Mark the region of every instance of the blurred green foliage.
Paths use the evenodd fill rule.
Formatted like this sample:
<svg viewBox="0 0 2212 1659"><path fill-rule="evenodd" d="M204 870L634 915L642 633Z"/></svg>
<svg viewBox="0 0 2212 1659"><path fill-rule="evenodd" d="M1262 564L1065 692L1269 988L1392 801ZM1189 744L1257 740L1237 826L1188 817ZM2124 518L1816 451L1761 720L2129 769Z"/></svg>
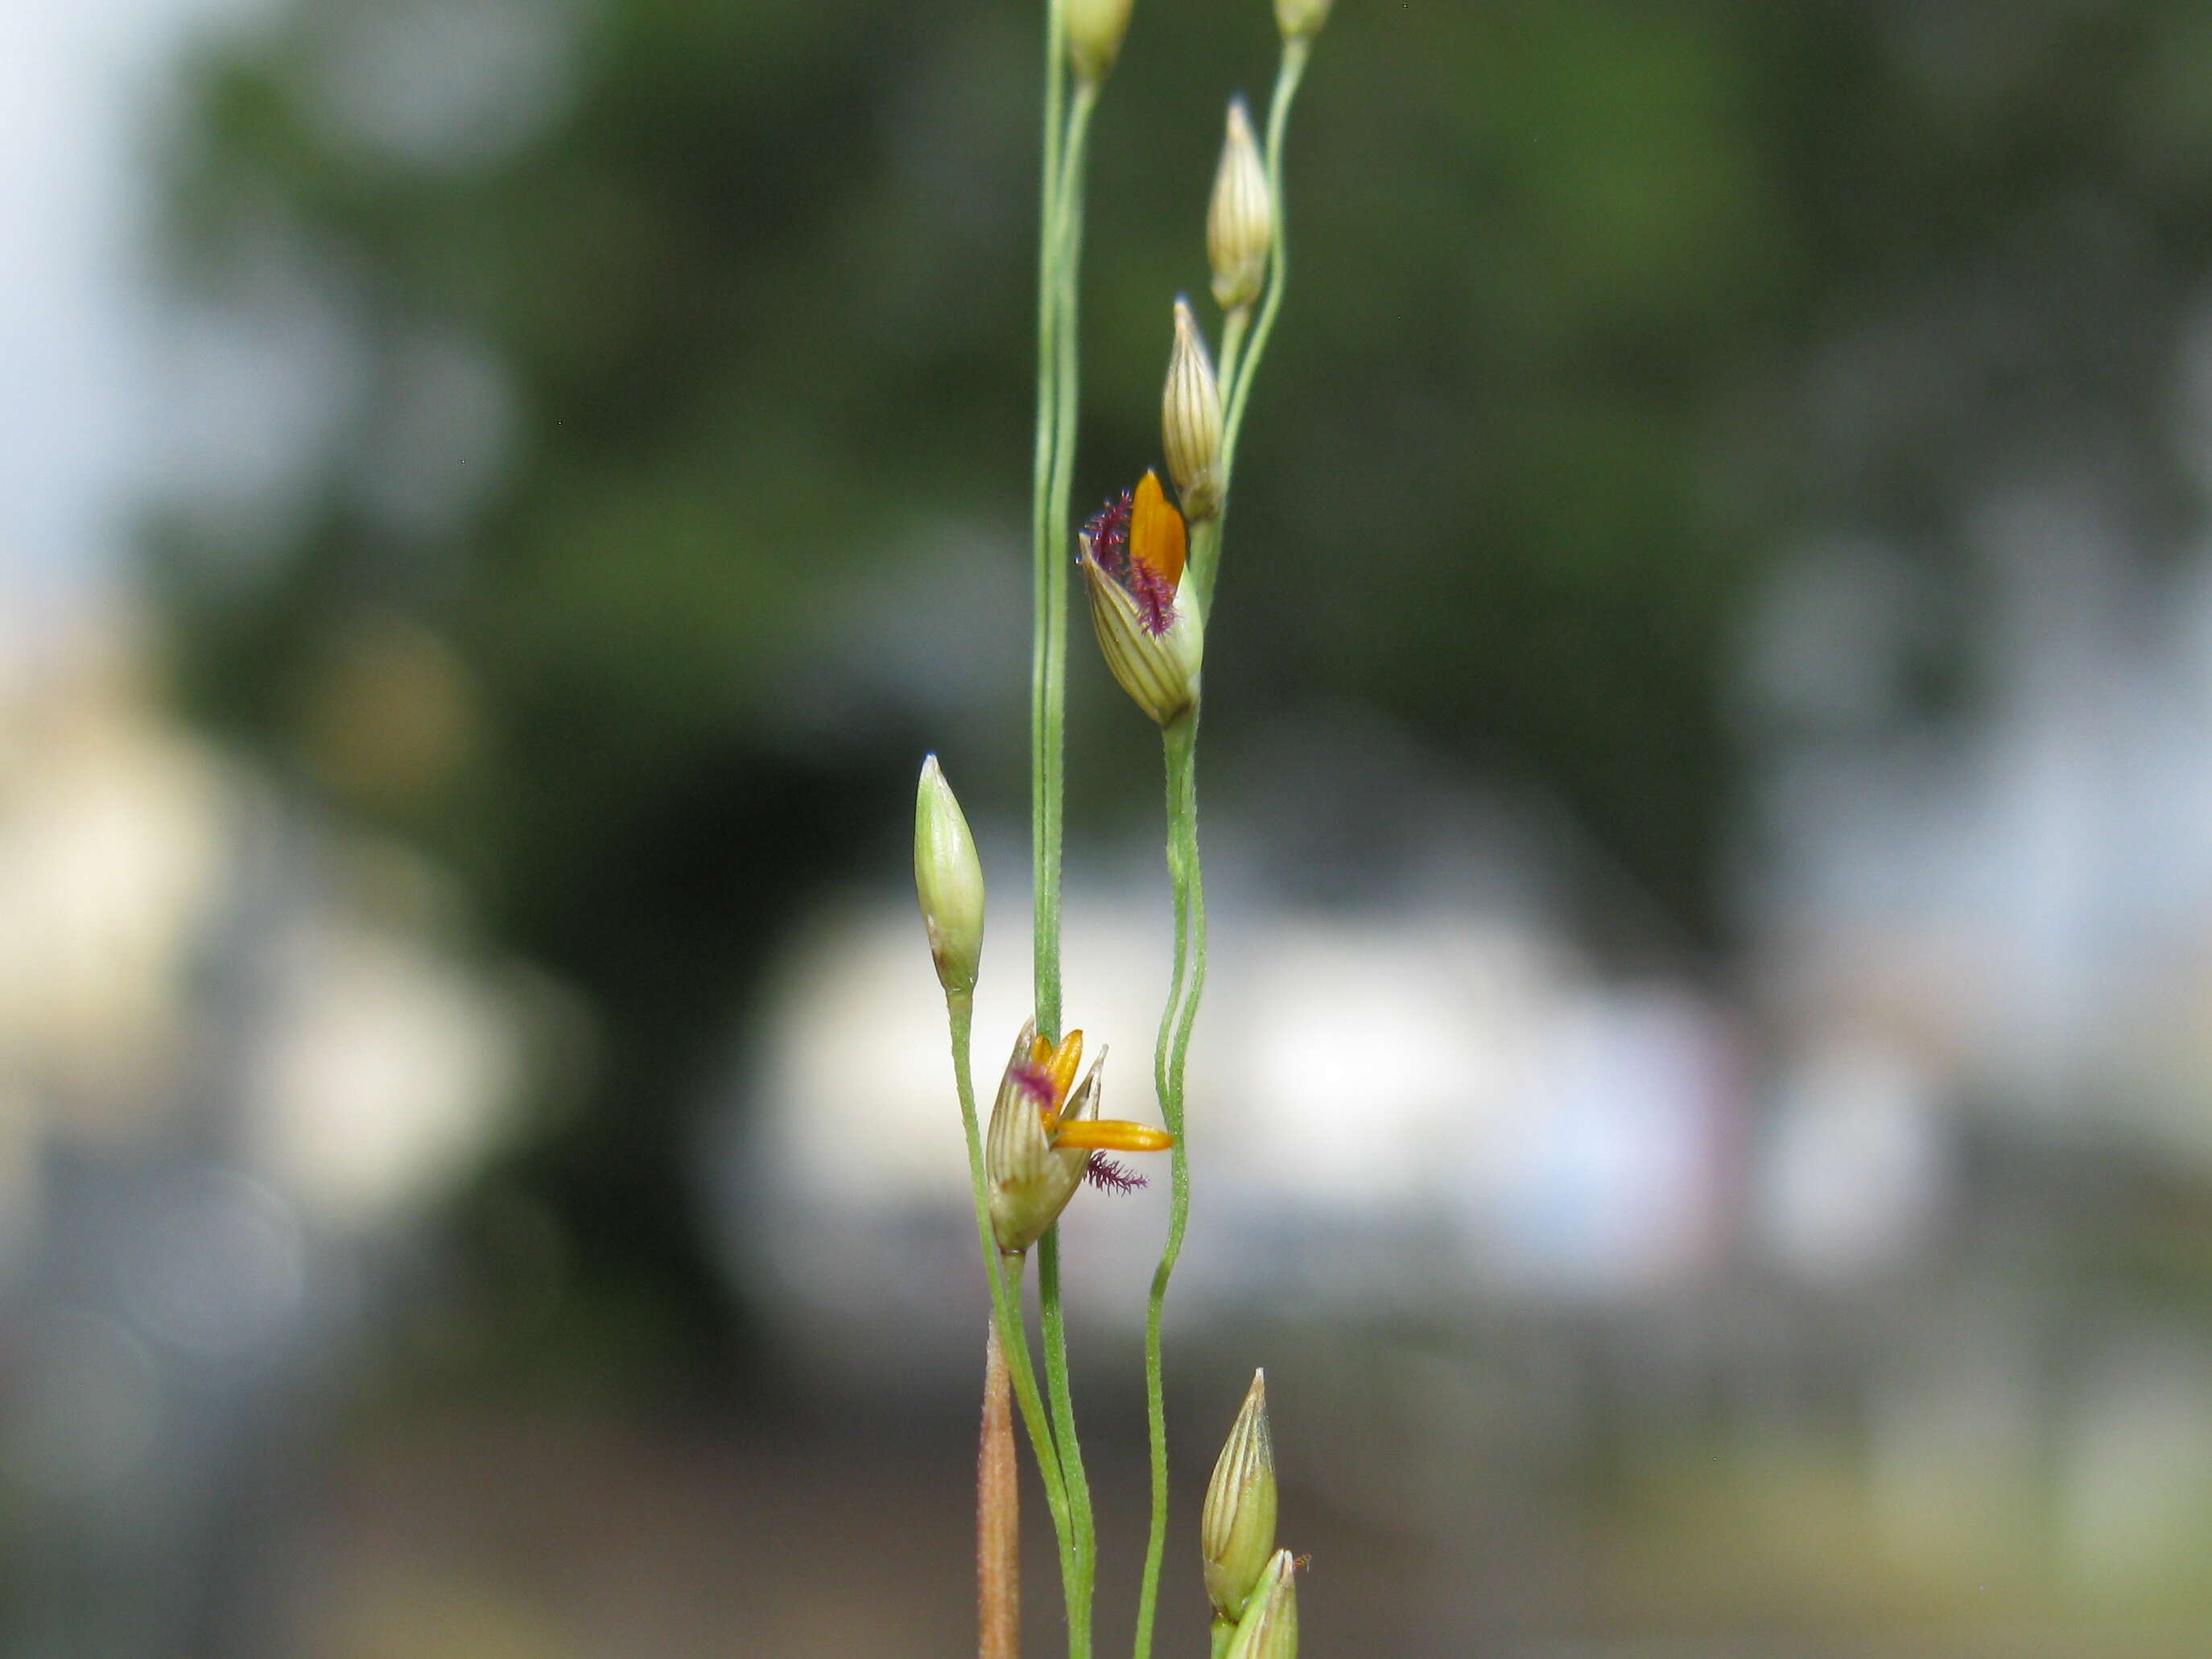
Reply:
<svg viewBox="0 0 2212 1659"><path fill-rule="evenodd" d="M951 749L972 808L1020 811L1038 15L1014 1L613 0L593 9L541 0L307 0L204 59L171 189L173 268L185 303L246 303L271 249L339 318L363 365L312 465L307 499L241 553L234 525L168 511L152 536L194 706L340 802L424 841L465 872L498 936L583 989L607 1033L596 1108L534 1152L532 1168L609 1273L696 1285L678 1131L783 921L817 883L864 866L896 870L915 756ZM1977 484L2022 455L2114 456L2131 505L2167 523L2191 505L2158 411L2212 222L2212 29L2182 9L2112 3L1497 3L1402 6L1346 0L1322 41L1290 145L1293 288L1249 426L1208 667L1215 745L1333 702L1372 705L1444 757L1547 788L1693 937L1725 937L1717 889L1742 734L1729 690L1756 571L1796 533L1838 527L1894 538L1966 615L1976 576L1958 547ZM1274 43L1265 0L1147 4L1143 4L1094 137L1079 502L1152 463L1170 296L1204 289L1201 217L1225 95L1266 91ZM471 705L465 763L378 787L319 756L322 687L363 615L404 617L452 651ZM466 511L426 522L377 507L409 350L427 335L489 354L512 415ZM1078 823L1156 810L1150 752L1081 650L1075 663ZM463 83L409 126L407 88Z"/></svg>

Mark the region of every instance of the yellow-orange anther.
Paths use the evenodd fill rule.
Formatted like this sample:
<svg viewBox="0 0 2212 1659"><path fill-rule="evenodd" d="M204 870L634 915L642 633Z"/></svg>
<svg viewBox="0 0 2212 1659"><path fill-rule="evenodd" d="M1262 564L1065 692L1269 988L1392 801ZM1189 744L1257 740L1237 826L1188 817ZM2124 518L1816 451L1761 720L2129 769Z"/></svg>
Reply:
<svg viewBox="0 0 2212 1659"><path fill-rule="evenodd" d="M1164 1130L1128 1121L1109 1120L1081 1120L1060 1122L1051 1133L1054 1147L1125 1152L1152 1152L1170 1150L1175 1144L1175 1136Z"/></svg>
<svg viewBox="0 0 2212 1659"><path fill-rule="evenodd" d="M1177 590L1186 562L1186 530L1182 516L1168 500L1155 471L1148 470L1134 491L1128 543L1131 559L1164 580L1170 593Z"/></svg>
<svg viewBox="0 0 2212 1659"><path fill-rule="evenodd" d="M1051 1085L1050 1109L1057 1110L1067 1099L1080 1066L1083 1049L1083 1032L1079 1029L1067 1031L1055 1048L1041 1037L1036 1040L1032 1051L1032 1062L1044 1070Z"/></svg>

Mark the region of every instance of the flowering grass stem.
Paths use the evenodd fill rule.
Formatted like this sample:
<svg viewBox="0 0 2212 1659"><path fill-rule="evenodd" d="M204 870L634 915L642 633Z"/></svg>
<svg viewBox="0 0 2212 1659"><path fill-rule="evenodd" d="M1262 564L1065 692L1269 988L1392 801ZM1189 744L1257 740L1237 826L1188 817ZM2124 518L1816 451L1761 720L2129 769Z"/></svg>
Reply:
<svg viewBox="0 0 2212 1659"><path fill-rule="evenodd" d="M1080 76L1069 95L1066 0L1053 0L1048 9L1044 149L1040 224L1038 362L1032 524L1035 607L1031 684L1034 1019L1039 1034L1054 1042L1061 1036L1060 909L1065 787L1064 753L1068 559L1064 556L1079 395L1078 308L1086 141L1099 83ZM1064 1502L1053 1514L1061 1551L1070 1659L1088 1659L1097 1555L1093 1510L1074 1419L1056 1224L1038 1241L1040 1323L1058 1480Z"/></svg>
<svg viewBox="0 0 2212 1659"><path fill-rule="evenodd" d="M1065 787L1064 749L1068 572L1066 547L1079 400L1078 301L1083 220L1083 171L1088 131L1099 90L1094 82L1079 82L1058 143L1047 156L1048 192L1041 259L1037 460L1033 549L1036 609L1032 664L1035 1015L1039 1034L1055 1042L1061 1034L1060 906Z"/></svg>
<svg viewBox="0 0 2212 1659"><path fill-rule="evenodd" d="M1166 1533L1168 1492L1162 1341L1164 1297L1187 1231L1190 1184L1184 1124L1184 1091L1188 1051L1206 970L1206 929L1197 828L1194 762L1199 711L1195 707L1165 729L1164 741L1167 783L1167 858L1174 894L1175 947L1170 992L1156 1042L1155 1069L1163 1118L1176 1140L1171 1157L1170 1214L1167 1233L1147 1302L1145 1346L1147 1417L1152 1480L1150 1525L1136 1622L1134 1659L1150 1659ZM1197 538L1218 543L1218 520L1200 524Z"/></svg>
<svg viewBox="0 0 2212 1659"><path fill-rule="evenodd" d="M1047 534L1040 570L1043 580L1046 628L1042 666L1042 804L1047 818L1035 880L1037 913L1051 912L1050 957L1038 962L1036 1017L1039 1030L1056 1041L1060 1034L1059 927L1064 786L1065 698L1069 560L1064 544L1069 511L1079 404L1078 301L1083 219L1083 171L1088 131L1099 90L1097 82L1079 79L1066 118L1049 278L1054 287L1054 438L1045 515ZM1071 1551L1076 1565L1066 1607L1071 1659L1089 1659L1097 1555L1094 1514L1074 1418L1056 1222L1039 1241L1039 1304L1047 1389L1068 1499Z"/></svg>
<svg viewBox="0 0 2212 1659"><path fill-rule="evenodd" d="M1060 926L1069 507L1079 408L1079 297L1087 137L1100 87L1094 70L1068 79L1066 0L1049 0L1047 16L1044 155L1040 216L1036 428L1033 459L1034 620L1031 696L1034 1023L1048 1042L1061 1037ZM1173 1137L1169 1228L1146 1307L1145 1361L1152 1482L1151 1522L1137 1615L1135 1659L1150 1659L1164 1547L1168 1492L1162 1356L1163 1303L1187 1230L1190 1181L1183 1130L1188 1051L1206 974L1206 930L1196 823L1195 762L1198 712L1194 706L1166 726L1167 851L1175 908L1174 963L1155 1049L1155 1080L1165 1126ZM1002 1259L995 1248L968 1058L972 1011L963 995L952 1000L954 1040L981 1238L1000 1340L1053 1516L1066 1599L1070 1659L1089 1659L1097 1552L1092 1504L1074 1421L1056 1225L1038 1239L1039 1305L1047 1395L1040 1399L1026 1342L1018 1287L1021 1257ZM1257 307L1237 305L1225 320L1219 372L1223 401L1220 488L1225 493L1252 380L1280 307L1285 275L1281 166L1286 118L1309 56L1306 38L1286 40L1269 112L1264 154L1273 216L1267 278ZM1222 526L1217 513L1193 525L1189 562L1201 614L1211 615Z"/></svg>
<svg viewBox="0 0 2212 1659"><path fill-rule="evenodd" d="M1152 1474L1152 1516L1136 1625L1134 1659L1149 1659L1164 1546L1168 1490L1162 1358L1162 1318L1165 1292L1181 1249L1188 1216L1188 1177L1183 1110L1188 1051L1206 973L1206 927L1196 818L1195 764L1198 710L1195 707L1164 733L1167 790L1168 860L1174 892L1175 942L1170 987L1156 1042L1155 1075L1164 1119L1174 1136L1169 1229L1146 1308L1146 1366ZM1218 369L1224 403L1219 467L1224 502L1219 512L1192 526L1188 566L1202 613L1210 617L1237 444L1253 380L1280 307L1287 275L1281 162L1288 113L1309 58L1310 41L1297 37L1285 41L1269 111L1265 155L1272 206L1271 244L1267 282L1255 321L1248 306L1231 307L1224 323Z"/></svg>
<svg viewBox="0 0 2212 1659"><path fill-rule="evenodd" d="M1039 1302L1048 1396L1067 1498L1070 1529L1069 1551L1076 1569L1066 1608L1072 1659L1079 1659L1090 1651L1090 1626L1096 1576L1097 1547L1092 1505L1073 1413L1064 1310L1060 1278L1058 1223L1038 1240Z"/></svg>
<svg viewBox="0 0 2212 1659"><path fill-rule="evenodd" d="M1060 464L1060 374L1061 360L1064 154L1067 120L1066 0L1049 0L1045 44L1044 126L1040 211L1036 411L1032 488L1033 621L1031 690L1034 1014L1040 1034L1056 1042L1060 1022L1060 884L1064 714L1065 574L1057 569L1060 530L1051 514L1054 477Z"/></svg>
<svg viewBox="0 0 2212 1659"><path fill-rule="evenodd" d="M1217 364L1218 383L1226 391L1234 387L1243 347L1251 319L1250 305L1238 305L1231 309L1224 317L1221 348Z"/></svg>

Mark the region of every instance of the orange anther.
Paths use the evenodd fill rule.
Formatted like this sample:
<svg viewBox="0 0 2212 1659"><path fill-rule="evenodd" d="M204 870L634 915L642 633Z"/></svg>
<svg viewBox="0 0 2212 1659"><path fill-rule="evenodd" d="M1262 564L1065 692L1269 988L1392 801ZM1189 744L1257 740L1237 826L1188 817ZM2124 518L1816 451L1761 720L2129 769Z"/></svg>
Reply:
<svg viewBox="0 0 2212 1659"><path fill-rule="evenodd" d="M1175 1136L1159 1128L1124 1120L1088 1120L1062 1122L1048 1133L1055 1147L1127 1152L1152 1152L1168 1150L1175 1145Z"/></svg>
<svg viewBox="0 0 2212 1659"><path fill-rule="evenodd" d="M1083 1049L1083 1032L1078 1029L1066 1032L1056 1050L1047 1056L1039 1056L1039 1062L1044 1066L1052 1085L1054 1109L1066 1103L1079 1067Z"/></svg>
<svg viewBox="0 0 2212 1659"><path fill-rule="evenodd" d="M1170 596L1177 589L1185 566L1187 538L1183 516L1167 499L1157 474L1148 470L1135 489L1128 542L1130 558L1164 580Z"/></svg>

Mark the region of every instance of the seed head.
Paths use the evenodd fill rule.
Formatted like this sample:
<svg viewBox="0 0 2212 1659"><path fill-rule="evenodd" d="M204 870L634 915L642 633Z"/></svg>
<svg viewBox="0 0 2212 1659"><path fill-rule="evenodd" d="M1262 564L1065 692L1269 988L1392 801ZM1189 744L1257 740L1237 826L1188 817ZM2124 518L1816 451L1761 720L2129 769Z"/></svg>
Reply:
<svg viewBox="0 0 2212 1659"><path fill-rule="evenodd" d="M1264 285L1273 230L1273 212L1267 173L1243 98L1237 97L1229 106L1225 137L1208 206L1206 235L1214 297L1224 311L1253 303Z"/></svg>

